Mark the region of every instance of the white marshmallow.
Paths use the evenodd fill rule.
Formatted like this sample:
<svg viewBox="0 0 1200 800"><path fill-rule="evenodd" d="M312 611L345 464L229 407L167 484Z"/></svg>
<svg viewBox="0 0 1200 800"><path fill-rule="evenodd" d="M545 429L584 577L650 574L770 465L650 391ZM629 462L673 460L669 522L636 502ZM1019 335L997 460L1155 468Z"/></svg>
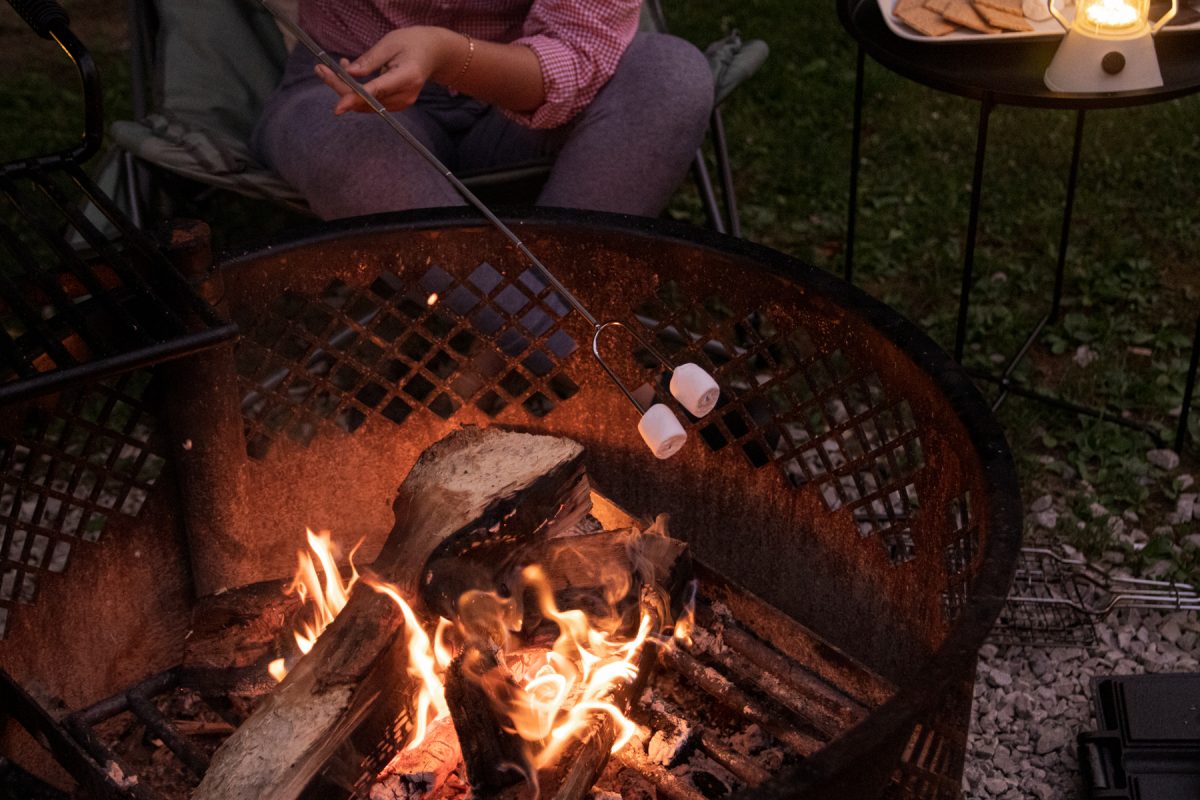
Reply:
<svg viewBox="0 0 1200 800"><path fill-rule="evenodd" d="M666 459L678 452L686 442L687 434L673 412L665 404L659 403L653 405L642 417L638 425L638 431L647 445L658 459Z"/></svg>
<svg viewBox="0 0 1200 800"><path fill-rule="evenodd" d="M720 397L720 387L711 375L696 363L685 363L675 368L670 381L670 393L695 417L703 417L714 409Z"/></svg>

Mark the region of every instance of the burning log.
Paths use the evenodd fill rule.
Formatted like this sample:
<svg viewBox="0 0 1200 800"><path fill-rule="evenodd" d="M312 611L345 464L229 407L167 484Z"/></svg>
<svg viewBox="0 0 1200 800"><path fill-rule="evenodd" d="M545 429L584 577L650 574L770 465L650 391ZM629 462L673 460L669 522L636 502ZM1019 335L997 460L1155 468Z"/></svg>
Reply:
<svg viewBox="0 0 1200 800"><path fill-rule="evenodd" d="M485 676L500 669L494 652L473 644L467 646L453 661L446 675L446 699L461 746L461 753L473 792L477 796L486 797L498 790L521 781L527 768L524 744L516 734L506 730L507 723L496 710L494 693L497 686L506 686L516 693L516 685L502 679L485 680Z"/></svg>
<svg viewBox="0 0 1200 800"><path fill-rule="evenodd" d="M456 768L462 758L458 737L450 717L443 717L431 723L424 740L414 748L402 750L376 779L369 792L369 800L422 800L436 794Z"/></svg>
<svg viewBox="0 0 1200 800"><path fill-rule="evenodd" d="M301 659L266 701L215 754L210 768L192 800L290 800L297 798L330 761L344 761L361 770L352 738L361 739L361 751L370 752L414 697L417 683L406 673L409 660L400 630L406 626L404 609L386 595L359 587L307 656ZM431 555L465 552L483 542L516 544L536 534L548 535L555 525L571 527L588 511L588 487L582 464L583 449L571 440L490 429L463 428L424 451L401 486L394 507L396 523L373 567L380 577L396 585L397 597L415 598Z"/></svg>

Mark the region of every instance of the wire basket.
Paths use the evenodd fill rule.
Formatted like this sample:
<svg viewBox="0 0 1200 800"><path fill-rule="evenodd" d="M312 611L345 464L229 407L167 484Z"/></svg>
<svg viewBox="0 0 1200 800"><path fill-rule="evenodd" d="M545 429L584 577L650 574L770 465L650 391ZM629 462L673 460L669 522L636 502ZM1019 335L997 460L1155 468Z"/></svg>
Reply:
<svg viewBox="0 0 1200 800"><path fill-rule="evenodd" d="M1022 548L1018 567L1010 594L991 635L991 641L998 643L1053 646L1093 646L1097 640L1095 623L1120 608L1167 611L1200 610L1200 594L1195 587L1177 582L1115 576L1083 559L1067 558L1050 549L1040 548Z"/></svg>

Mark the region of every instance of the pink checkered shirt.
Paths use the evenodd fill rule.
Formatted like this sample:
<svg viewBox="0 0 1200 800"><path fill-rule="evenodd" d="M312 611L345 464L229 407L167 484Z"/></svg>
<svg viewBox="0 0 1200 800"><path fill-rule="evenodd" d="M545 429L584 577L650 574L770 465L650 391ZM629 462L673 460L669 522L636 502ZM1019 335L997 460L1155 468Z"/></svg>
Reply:
<svg viewBox="0 0 1200 800"><path fill-rule="evenodd" d="M551 128L565 124L587 105L615 72L618 61L637 30L641 0L299 0L300 24L325 48L333 53L355 57L393 29L413 25L430 25L448 28L481 40L526 45L537 55L543 76L546 102L530 113L511 115L530 127Z"/></svg>

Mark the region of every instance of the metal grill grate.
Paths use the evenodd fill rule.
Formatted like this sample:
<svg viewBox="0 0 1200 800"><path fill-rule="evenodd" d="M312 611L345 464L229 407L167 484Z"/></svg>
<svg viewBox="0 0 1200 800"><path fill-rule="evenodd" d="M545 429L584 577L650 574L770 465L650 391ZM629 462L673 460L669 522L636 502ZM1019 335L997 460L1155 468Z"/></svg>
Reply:
<svg viewBox="0 0 1200 800"><path fill-rule="evenodd" d="M1034 644L1089 647L1098 642L1093 617L1084 610L1086 598L1081 594L1081 587L1071 572L1070 566L1043 551L1027 548L1022 550L1010 598L1001 611L990 638L998 643Z"/></svg>
<svg viewBox="0 0 1200 800"><path fill-rule="evenodd" d="M138 516L166 462L150 444L156 423L147 410L146 390L151 376L146 372L135 372L62 398L53 412L29 411L20 435L0 441L0 462L4 463L0 485L0 639L6 630L9 615L16 604L36 601L39 578L42 574L63 572L77 542L96 542L113 515Z"/></svg>
<svg viewBox="0 0 1200 800"><path fill-rule="evenodd" d="M306 446L320 430L335 428L352 434L373 416L400 424L419 408L449 420L464 403L472 403L492 418L512 404L520 404L531 417L542 418L580 390L563 369L563 363L579 346L562 327L571 311L563 299L529 269L512 281L484 262L460 283L439 266L432 266L416 281L407 282L391 272L384 272L367 288L355 289L338 280L329 283L318 298L288 291L258 319L240 319L247 336L238 347L237 366L241 381L248 450L252 457L264 458L272 442L283 434Z"/></svg>
<svg viewBox="0 0 1200 800"><path fill-rule="evenodd" d="M871 371L853 367L839 349L820 353L803 327L782 333L765 310L737 314L723 298L711 297L699 303L689 300L677 283L667 281L654 296L636 307L636 318L677 362L693 360L712 372L723 387L717 410L702 423L690 420L711 451L735 445L756 469L774 462L793 485L815 484L829 510L849 509L862 537L878 536L891 563L900 564L915 558L915 544L908 524L920 504L912 477L924 461L915 421L907 402L887 399L880 379Z"/></svg>
<svg viewBox="0 0 1200 800"><path fill-rule="evenodd" d="M77 166L68 164L56 170L0 165L0 370L0 402L15 400L203 349L233 336L236 329L221 319L194 292L157 247L128 221ZM99 229L107 219L119 236L112 240ZM95 220L80 210L88 200L100 215Z"/></svg>

